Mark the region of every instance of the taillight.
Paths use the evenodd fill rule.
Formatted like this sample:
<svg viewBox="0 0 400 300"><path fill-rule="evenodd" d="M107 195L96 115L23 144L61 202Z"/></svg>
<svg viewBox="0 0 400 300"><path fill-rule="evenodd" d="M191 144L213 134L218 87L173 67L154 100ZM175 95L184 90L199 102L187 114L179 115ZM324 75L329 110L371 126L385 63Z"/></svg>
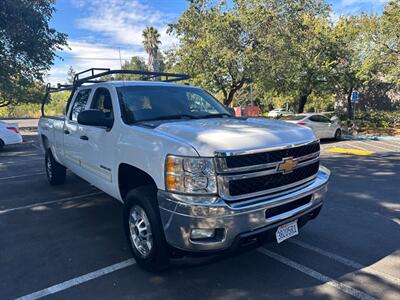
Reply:
<svg viewBox="0 0 400 300"><path fill-rule="evenodd" d="M300 125L303 126L307 124L304 122L298 122L297 125Z"/></svg>
<svg viewBox="0 0 400 300"><path fill-rule="evenodd" d="M13 131L16 133L19 133L19 131L17 127L6 127L6 129Z"/></svg>

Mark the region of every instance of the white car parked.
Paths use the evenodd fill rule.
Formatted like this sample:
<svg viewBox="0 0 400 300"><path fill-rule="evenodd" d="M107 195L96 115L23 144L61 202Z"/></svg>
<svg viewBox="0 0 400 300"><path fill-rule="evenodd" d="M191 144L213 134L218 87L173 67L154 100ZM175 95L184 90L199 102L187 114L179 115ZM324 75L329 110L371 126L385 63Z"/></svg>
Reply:
<svg viewBox="0 0 400 300"><path fill-rule="evenodd" d="M268 113L268 117L278 117L284 115L291 115L294 113L284 108L277 108L272 110Z"/></svg>
<svg viewBox="0 0 400 300"><path fill-rule="evenodd" d="M19 132L19 129L17 124L5 123L0 121L0 149L1 149L6 145L8 145L22 143L23 139Z"/></svg>
<svg viewBox="0 0 400 300"><path fill-rule="evenodd" d="M306 126L312 129L316 136L321 139L328 138L333 138L338 140L341 138L342 132L340 125L337 119L330 119L323 115L319 114L311 113L313 114L304 114L290 115L282 116L281 120L282 120L302 126Z"/></svg>

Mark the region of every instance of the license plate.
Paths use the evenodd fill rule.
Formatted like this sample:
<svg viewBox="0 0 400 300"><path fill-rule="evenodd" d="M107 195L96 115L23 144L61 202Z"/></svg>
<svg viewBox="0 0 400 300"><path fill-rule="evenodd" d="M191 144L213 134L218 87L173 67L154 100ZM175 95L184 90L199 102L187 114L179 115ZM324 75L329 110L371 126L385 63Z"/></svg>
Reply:
<svg viewBox="0 0 400 300"><path fill-rule="evenodd" d="M279 226L276 232L276 238L278 243L280 243L285 240L296 235L298 235L298 231L297 220L296 220L289 223Z"/></svg>

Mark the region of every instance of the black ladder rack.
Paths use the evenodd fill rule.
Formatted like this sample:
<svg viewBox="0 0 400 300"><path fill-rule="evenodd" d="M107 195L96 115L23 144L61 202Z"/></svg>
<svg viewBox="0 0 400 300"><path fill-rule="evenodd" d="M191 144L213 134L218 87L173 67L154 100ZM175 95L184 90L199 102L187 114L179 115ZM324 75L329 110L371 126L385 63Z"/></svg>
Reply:
<svg viewBox="0 0 400 300"><path fill-rule="evenodd" d="M92 68L76 73L74 77L73 83L69 85L62 84L58 84L57 87L52 87L48 83L46 87L46 92L42 101L41 112L44 117L44 106L48 101L50 93L52 93L69 90L72 91L67 103L66 109L67 111L73 96L75 90L79 87L86 83L94 83L105 82L108 80L101 80L101 77L112 75L120 74L127 75L140 75L138 81L145 81L152 80L162 82L174 82L179 81L186 80L190 78L190 76L185 74L172 73L160 72L155 72L139 70L127 70L117 69L113 70L108 68Z"/></svg>

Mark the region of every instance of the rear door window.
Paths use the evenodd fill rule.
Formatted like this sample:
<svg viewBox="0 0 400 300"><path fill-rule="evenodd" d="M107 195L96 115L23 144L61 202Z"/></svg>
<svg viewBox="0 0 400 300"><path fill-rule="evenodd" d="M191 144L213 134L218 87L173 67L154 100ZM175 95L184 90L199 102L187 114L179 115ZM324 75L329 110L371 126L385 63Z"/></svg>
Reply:
<svg viewBox="0 0 400 300"><path fill-rule="evenodd" d="M70 119L70 120L75 121L77 121L77 118L80 112L82 112L85 108L88 101L91 90L92 89L84 89L79 91L71 108Z"/></svg>

